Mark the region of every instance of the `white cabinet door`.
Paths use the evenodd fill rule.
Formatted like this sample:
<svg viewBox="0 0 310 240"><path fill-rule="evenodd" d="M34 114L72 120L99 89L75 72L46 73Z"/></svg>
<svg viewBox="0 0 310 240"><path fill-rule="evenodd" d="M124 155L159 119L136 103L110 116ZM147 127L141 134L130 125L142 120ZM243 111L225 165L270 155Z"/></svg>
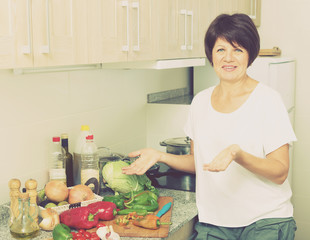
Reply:
<svg viewBox="0 0 310 240"><path fill-rule="evenodd" d="M87 63L87 36L86 31L87 21L87 5L86 1L80 0L32 0L32 31L33 41L34 63L34 67L65 65L74 65Z"/></svg>
<svg viewBox="0 0 310 240"><path fill-rule="evenodd" d="M245 13L245 14L249 15L257 27L260 26L261 10L261 0L238 0L238 8L239 12Z"/></svg>
<svg viewBox="0 0 310 240"><path fill-rule="evenodd" d="M94 0L89 2L88 22L89 50L89 58L91 62L97 63L118 62L135 61L155 59L154 55L156 51L155 45L156 43L156 32L155 27L157 15L156 8L157 0Z"/></svg>
<svg viewBox="0 0 310 240"><path fill-rule="evenodd" d="M127 51L124 49L127 44L127 12L129 11L128 6L129 5L128 1L114 0L92 0L88 2L88 43L89 61L92 63L119 62L127 61Z"/></svg>
<svg viewBox="0 0 310 240"><path fill-rule="evenodd" d="M199 57L200 53L199 48L200 45L199 40L199 1L195 0L160 0L160 20L159 18L160 26L160 54L159 58L163 59L180 58L195 57Z"/></svg>
<svg viewBox="0 0 310 240"><path fill-rule="evenodd" d="M158 16L158 0L133 0L129 2L129 34L128 61L154 60L156 58L155 54L157 53L156 45L157 41L156 41L158 34L157 22Z"/></svg>
<svg viewBox="0 0 310 240"><path fill-rule="evenodd" d="M0 68L13 68L22 65L26 67L31 67L33 62L31 51L32 51L31 36L31 15L31 7L30 0L19 1L17 0L0 0Z"/></svg>
<svg viewBox="0 0 310 240"><path fill-rule="evenodd" d="M87 63L87 23L86 12L87 2L82 0L0 0L0 68L20 68L82 64Z"/></svg>

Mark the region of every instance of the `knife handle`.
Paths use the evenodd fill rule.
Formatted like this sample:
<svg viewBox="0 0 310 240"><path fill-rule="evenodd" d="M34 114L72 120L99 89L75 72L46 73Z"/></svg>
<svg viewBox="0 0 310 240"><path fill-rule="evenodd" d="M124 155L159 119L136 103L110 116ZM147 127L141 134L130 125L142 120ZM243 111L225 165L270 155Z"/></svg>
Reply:
<svg viewBox="0 0 310 240"><path fill-rule="evenodd" d="M162 208L157 214L157 215L155 216L160 217L167 212L170 208L172 204L172 202L168 202L170 203L165 204Z"/></svg>

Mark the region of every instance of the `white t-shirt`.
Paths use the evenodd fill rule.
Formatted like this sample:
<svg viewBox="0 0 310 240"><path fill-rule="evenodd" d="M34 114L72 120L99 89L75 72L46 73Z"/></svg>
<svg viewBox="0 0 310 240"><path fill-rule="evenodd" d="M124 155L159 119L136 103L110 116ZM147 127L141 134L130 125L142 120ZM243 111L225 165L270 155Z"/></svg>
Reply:
<svg viewBox="0 0 310 240"><path fill-rule="evenodd" d="M202 165L212 161L217 154L231 144L237 144L245 151L255 156L263 158L269 153L286 144L296 140L288 115L279 93L260 82L244 104L232 113L221 113L214 110L211 104L211 96L215 87L209 88L197 94L193 100L184 132L194 141L194 152L196 171L196 197L199 221L225 227L237 227L246 226L260 219L289 217L293 216L293 209L290 199L292 194L288 179L281 185L276 184L267 179L252 173L240 165L233 161L224 172L214 172L204 171Z"/></svg>

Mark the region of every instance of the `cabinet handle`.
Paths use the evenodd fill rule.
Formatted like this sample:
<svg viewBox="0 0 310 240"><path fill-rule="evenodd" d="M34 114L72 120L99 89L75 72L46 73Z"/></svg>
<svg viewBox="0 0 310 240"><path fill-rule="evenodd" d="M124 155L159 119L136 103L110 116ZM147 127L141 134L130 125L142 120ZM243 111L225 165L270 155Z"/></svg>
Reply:
<svg viewBox="0 0 310 240"><path fill-rule="evenodd" d="M193 11L187 11L187 16L190 16L191 18L191 44L187 46L188 51L189 50L192 50L193 48L193 34L194 20L193 22L194 18Z"/></svg>
<svg viewBox="0 0 310 240"><path fill-rule="evenodd" d="M181 50L186 50L187 48L187 18L186 14L187 16L187 11L184 9L183 9L180 11L180 15L184 15L184 43L185 44L181 45Z"/></svg>
<svg viewBox="0 0 310 240"><path fill-rule="evenodd" d="M139 2L133 2L132 4L132 8L135 9L137 9L137 45L134 45L133 47L133 51L140 51L140 17Z"/></svg>
<svg viewBox="0 0 310 240"><path fill-rule="evenodd" d="M40 47L40 51L42 54L46 54L50 53L50 32L49 15L49 0L46 0L46 23L47 45L43 45Z"/></svg>
<svg viewBox="0 0 310 240"><path fill-rule="evenodd" d="M129 50L129 12L128 1L122 1L121 4L122 7L126 7L126 12L127 16L126 17L126 39L127 37L126 41L126 45L123 45L122 47L122 51L128 52Z"/></svg>
<svg viewBox="0 0 310 240"><path fill-rule="evenodd" d="M250 11L250 15L248 16L252 19L256 19L256 15L257 9L256 10L257 6L257 1L255 0L251 0Z"/></svg>
<svg viewBox="0 0 310 240"><path fill-rule="evenodd" d="M30 0L27 0L27 38L28 44L21 47L21 50L22 54L30 54L32 50L31 47L31 37L30 20Z"/></svg>

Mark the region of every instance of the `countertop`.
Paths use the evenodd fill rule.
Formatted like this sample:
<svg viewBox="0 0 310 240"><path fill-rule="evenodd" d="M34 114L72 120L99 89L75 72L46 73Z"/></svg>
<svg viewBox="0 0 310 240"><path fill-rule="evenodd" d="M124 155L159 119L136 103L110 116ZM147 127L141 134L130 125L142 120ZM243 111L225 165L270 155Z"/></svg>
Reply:
<svg viewBox="0 0 310 240"><path fill-rule="evenodd" d="M154 102L148 103L151 104L175 104L186 105L190 105L193 99L193 95L183 95L185 96L181 96L167 99L161 100L159 100Z"/></svg>
<svg viewBox="0 0 310 240"><path fill-rule="evenodd" d="M172 224L170 227L169 236L176 232L183 226L191 220L197 215L197 210L195 200L195 193L193 192L175 190L165 189L159 189L160 196L168 196L173 197L174 201L173 203L172 214L171 220ZM9 213L9 204L5 204L0 206L0 240L14 240L10 233L8 225ZM32 240L43 240L52 238L52 233L41 229L39 235ZM159 240L162 238L136 238L134 239L149 240ZM132 240L133 238L126 237L122 237L121 240Z"/></svg>

